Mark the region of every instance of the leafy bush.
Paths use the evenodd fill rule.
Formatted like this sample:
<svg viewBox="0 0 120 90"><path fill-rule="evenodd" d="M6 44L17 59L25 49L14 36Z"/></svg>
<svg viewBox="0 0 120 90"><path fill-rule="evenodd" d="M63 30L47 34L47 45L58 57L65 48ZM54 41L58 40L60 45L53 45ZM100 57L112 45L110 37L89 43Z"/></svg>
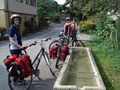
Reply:
<svg viewBox="0 0 120 90"><path fill-rule="evenodd" d="M60 21L60 15L56 13L54 13L50 15L50 19L52 22L59 23Z"/></svg>
<svg viewBox="0 0 120 90"><path fill-rule="evenodd" d="M100 49L103 53L109 57L109 62L110 62L112 67L113 67L115 71L119 71L120 73L120 59L119 61L120 56L120 52L118 47L117 36L115 33L113 38L112 36L114 31L116 34L117 30L115 26L115 23L108 18L107 15L101 14L100 15L99 14L95 20L96 28L95 32L96 31L93 36L94 36L92 40L93 40L93 42L94 46ZM115 37L117 38L114 38Z"/></svg>
<svg viewBox="0 0 120 90"><path fill-rule="evenodd" d="M48 20L47 23L50 24L53 22L50 20Z"/></svg>
<svg viewBox="0 0 120 90"><path fill-rule="evenodd" d="M88 20L84 21L80 21L79 25L81 26L81 30L82 32L86 32L90 30L94 30L95 28L95 23L91 20Z"/></svg>

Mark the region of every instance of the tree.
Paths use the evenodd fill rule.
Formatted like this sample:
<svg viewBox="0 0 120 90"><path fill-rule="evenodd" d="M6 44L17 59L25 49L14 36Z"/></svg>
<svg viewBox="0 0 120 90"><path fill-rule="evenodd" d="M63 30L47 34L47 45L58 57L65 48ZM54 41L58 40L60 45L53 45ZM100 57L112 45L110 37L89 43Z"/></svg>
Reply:
<svg viewBox="0 0 120 90"><path fill-rule="evenodd" d="M114 12L118 12L117 11L120 7L119 5L120 1L120 0L71 0L70 6L68 12L68 14L69 12L71 16L82 17L80 18L85 19L89 17L90 16L96 15L98 12L106 13L112 11L110 10L114 10Z"/></svg>
<svg viewBox="0 0 120 90"><path fill-rule="evenodd" d="M38 1L37 5L38 9L37 12L38 10L39 25L42 26L48 26L48 25L47 21L50 20L54 20L52 21L57 20L61 20L59 18L59 14L56 13L59 13L59 9L60 5L58 5L58 3L56 1L52 0L36 0Z"/></svg>
<svg viewBox="0 0 120 90"><path fill-rule="evenodd" d="M56 12L57 14L59 10L59 6L57 2L53 0L38 0L38 16L42 18L49 17L50 14Z"/></svg>

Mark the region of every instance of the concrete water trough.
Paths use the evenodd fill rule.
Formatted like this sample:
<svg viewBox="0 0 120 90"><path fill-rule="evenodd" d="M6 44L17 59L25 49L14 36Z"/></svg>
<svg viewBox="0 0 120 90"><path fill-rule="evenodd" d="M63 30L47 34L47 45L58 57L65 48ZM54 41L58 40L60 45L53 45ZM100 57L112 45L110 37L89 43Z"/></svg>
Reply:
<svg viewBox="0 0 120 90"><path fill-rule="evenodd" d="M106 89L100 74L93 57L90 49L88 48L77 47L75 48L71 48L70 53L70 55L68 55L64 64L58 76L53 88L55 90L106 90Z"/></svg>

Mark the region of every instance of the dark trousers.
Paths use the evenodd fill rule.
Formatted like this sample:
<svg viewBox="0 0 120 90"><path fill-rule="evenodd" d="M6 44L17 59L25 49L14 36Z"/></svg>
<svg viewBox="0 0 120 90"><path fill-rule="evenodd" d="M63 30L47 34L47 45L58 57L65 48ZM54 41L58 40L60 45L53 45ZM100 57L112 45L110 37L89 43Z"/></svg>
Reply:
<svg viewBox="0 0 120 90"><path fill-rule="evenodd" d="M73 41L74 39L75 43L77 40L77 36L76 38L77 31L75 30L73 32L72 30L72 35L71 36Z"/></svg>
<svg viewBox="0 0 120 90"><path fill-rule="evenodd" d="M21 54L21 50L10 50L11 55L14 54L20 55Z"/></svg>

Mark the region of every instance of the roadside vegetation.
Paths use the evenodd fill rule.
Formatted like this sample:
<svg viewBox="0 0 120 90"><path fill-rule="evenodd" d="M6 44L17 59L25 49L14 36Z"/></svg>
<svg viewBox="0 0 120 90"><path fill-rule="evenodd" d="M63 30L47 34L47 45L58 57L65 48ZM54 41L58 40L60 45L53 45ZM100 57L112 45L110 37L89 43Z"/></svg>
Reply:
<svg viewBox="0 0 120 90"><path fill-rule="evenodd" d="M76 17L79 21L79 26L81 30L79 31L83 32L88 33L92 36L92 44L91 42L93 54L103 79L106 86L107 90L119 90L120 88L120 59L120 39L119 41L120 35L120 6L119 8L120 1L118 0L71 0L71 2L70 7L66 7L64 11L68 12L71 16Z"/></svg>
<svg viewBox="0 0 120 90"><path fill-rule="evenodd" d="M45 27L49 26L50 23L54 22L55 23L59 23L60 21L60 17L59 10L61 6L62 5L59 5L56 1L52 0L38 0L37 3L38 1L38 6L37 4L38 10L38 15L39 23L40 27Z"/></svg>

